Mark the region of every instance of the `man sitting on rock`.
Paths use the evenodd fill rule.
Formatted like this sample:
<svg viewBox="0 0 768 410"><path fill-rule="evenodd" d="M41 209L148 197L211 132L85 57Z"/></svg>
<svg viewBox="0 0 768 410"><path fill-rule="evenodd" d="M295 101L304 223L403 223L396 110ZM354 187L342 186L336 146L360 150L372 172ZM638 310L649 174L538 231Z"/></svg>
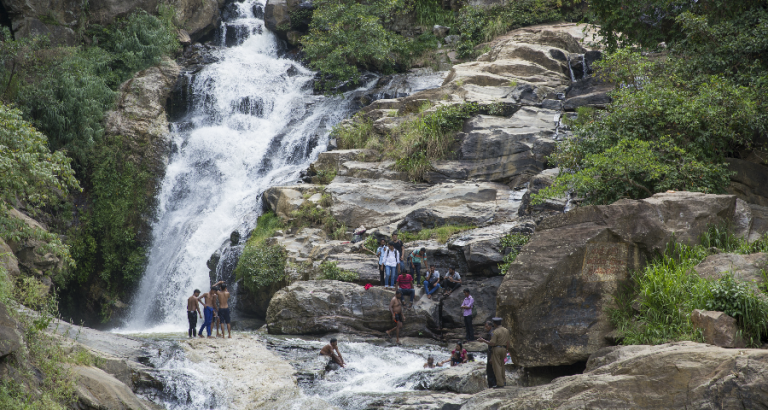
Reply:
<svg viewBox="0 0 768 410"><path fill-rule="evenodd" d="M412 307L414 302L415 291L413 288L413 277L409 274L403 271L401 271L397 281L398 292L402 293L401 302L402 302L405 296L410 295L410 305L407 307Z"/></svg>
<svg viewBox="0 0 768 410"><path fill-rule="evenodd" d="M443 285L446 290L443 296L449 296L452 292L460 287L462 283L461 277L458 272L457 273L453 267L451 267L448 272L445 276L443 280Z"/></svg>
<svg viewBox="0 0 768 410"><path fill-rule="evenodd" d="M341 367L345 367L345 363L341 354L338 348L337 338L332 338L329 344L323 347L320 351L320 355L326 356L331 358L331 363L335 364Z"/></svg>
<svg viewBox="0 0 768 410"><path fill-rule="evenodd" d="M436 271L433 265L429 265L429 271L426 276L426 280L424 282L425 289L427 297L431 299L431 295L441 288L440 283L439 285L440 276L438 271Z"/></svg>
<svg viewBox="0 0 768 410"><path fill-rule="evenodd" d="M395 328L386 331L387 336L391 337L391 332L396 330L396 343L399 344L399 333L404 321L404 311L403 313L401 298L402 300L402 292L399 290L397 290L394 297L390 301L389 309L392 314L393 320L396 324Z"/></svg>

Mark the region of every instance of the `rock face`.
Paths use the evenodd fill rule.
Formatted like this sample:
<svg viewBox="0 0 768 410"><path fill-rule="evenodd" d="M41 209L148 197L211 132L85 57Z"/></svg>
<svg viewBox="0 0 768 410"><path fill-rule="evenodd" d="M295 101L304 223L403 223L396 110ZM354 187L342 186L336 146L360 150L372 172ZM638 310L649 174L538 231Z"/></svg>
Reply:
<svg viewBox="0 0 768 410"><path fill-rule="evenodd" d="M475 301L475 315L473 319L473 326L480 327L488 320L495 316L496 312L496 296L497 290L502 281L503 277L497 276L486 280L474 282L470 282L462 286L448 297L442 300L442 326L448 328L464 328L463 317L463 310L460 306L464 298L463 289L469 289L471 295Z"/></svg>
<svg viewBox="0 0 768 410"><path fill-rule="evenodd" d="M51 253L45 251L46 242L34 238L30 238L19 242L11 241L7 244L9 249L13 252L14 259L9 256L5 258L11 274L18 274L21 270L39 279L43 279L43 282L50 286L51 278L64 270L64 263L62 259ZM28 227L46 231L48 230L38 222L25 214L15 209L11 209L10 215L24 222ZM14 269L14 260L17 260L17 269Z"/></svg>
<svg viewBox="0 0 768 410"><path fill-rule="evenodd" d="M16 320L15 320L9 316L6 306L0 303L0 360L17 351L21 346L22 340L17 328Z"/></svg>
<svg viewBox="0 0 768 410"><path fill-rule="evenodd" d="M720 347L733 348L744 348L745 344L739 334L739 330L735 319L722 312L695 310L691 313L691 320L695 327L702 330L706 342Z"/></svg>
<svg viewBox="0 0 768 410"><path fill-rule="evenodd" d="M684 342L657 346L631 346L606 348L595 353L589 360L586 371L582 374L558 378L550 384L531 388L514 388L499 390L487 390L472 397L461 409L468 410L557 409L587 408L622 409L724 409L765 408L768 404L768 350L746 349L727 349L690 342Z"/></svg>
<svg viewBox="0 0 768 410"><path fill-rule="evenodd" d="M763 270L768 271L768 254L764 253L758 253L746 255L726 253L711 255L704 259L695 269L700 276L707 279L717 279L729 273L733 275L735 279L757 285L762 284L765 279L762 273Z"/></svg>
<svg viewBox="0 0 768 410"><path fill-rule="evenodd" d="M115 410L153 410L157 408L138 398L130 388L114 377L102 370L95 367L73 366L72 370L78 378L78 383L76 389L76 393L78 397L78 402L74 407L78 409L89 410L100 410L104 409Z"/></svg>
<svg viewBox="0 0 768 410"><path fill-rule="evenodd" d="M13 252L13 251L7 243L0 238L0 265L11 277L15 277L20 274L20 270L18 265L18 261Z"/></svg>
<svg viewBox="0 0 768 410"><path fill-rule="evenodd" d="M473 362L451 367L426 370L412 376L420 380L416 388L422 390L450 391L455 393L470 394L478 393L487 388L486 369L486 363Z"/></svg>
<svg viewBox="0 0 768 410"><path fill-rule="evenodd" d="M612 303L613 296L629 278L628 273L643 266L644 262L656 252L662 251L673 237L684 243L693 243L711 225L732 223L736 215L736 197L728 195L710 195L698 193L679 192L655 195L642 201L622 200L607 206L589 206L543 220L539 225L535 234L511 266L499 289L497 297L497 313L511 332L513 362L524 367L567 365L586 360L590 355L609 343L604 339L612 329L604 309Z"/></svg>
<svg viewBox="0 0 768 410"><path fill-rule="evenodd" d="M144 10L151 14L157 13L161 0L92 0L86 3L78 0L65 0L53 2L40 0L0 0L12 22L12 30L16 36L25 37L40 35L48 35L54 45L76 45L82 38L76 31L88 24L110 25L117 19L126 17L137 10ZM174 0L166 2L173 6L176 12L175 20L195 41L218 26L220 19L219 7L223 6L224 0Z"/></svg>
<svg viewBox="0 0 768 410"><path fill-rule="evenodd" d="M277 292L270 302L266 320L269 334L322 334L338 332L345 332L378 334L395 326L388 308L390 300L394 295L394 291L375 287L366 291L362 286L338 281L308 281L295 283ZM427 316L416 309L415 313L407 312L401 332L401 336L417 336L421 333L427 333Z"/></svg>
<svg viewBox="0 0 768 410"><path fill-rule="evenodd" d="M731 158L726 159L730 171L735 172L731 177L731 183L727 191L748 202L762 206L768 206L768 166L753 162Z"/></svg>

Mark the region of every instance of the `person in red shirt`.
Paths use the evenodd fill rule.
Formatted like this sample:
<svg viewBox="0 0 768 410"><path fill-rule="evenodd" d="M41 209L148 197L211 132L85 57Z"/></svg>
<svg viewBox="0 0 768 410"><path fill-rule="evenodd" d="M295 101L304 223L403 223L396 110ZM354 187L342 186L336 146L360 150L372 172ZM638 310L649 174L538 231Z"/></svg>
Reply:
<svg viewBox="0 0 768 410"><path fill-rule="evenodd" d="M410 295L410 303L409 308L413 306L415 291L413 288L413 277L405 271L401 271L398 277L396 282L398 287L401 292L401 303L403 302L403 298L407 295Z"/></svg>

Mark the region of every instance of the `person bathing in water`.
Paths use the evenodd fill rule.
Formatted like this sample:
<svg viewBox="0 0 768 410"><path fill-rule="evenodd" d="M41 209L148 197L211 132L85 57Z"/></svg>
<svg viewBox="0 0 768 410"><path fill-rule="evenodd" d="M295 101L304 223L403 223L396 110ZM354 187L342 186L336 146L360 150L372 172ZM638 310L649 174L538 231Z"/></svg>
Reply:
<svg viewBox="0 0 768 410"><path fill-rule="evenodd" d="M392 314L393 320L396 324L394 328L386 331L387 336L391 337L391 332L396 330L396 343L399 344L399 333L404 321L404 313L402 307L403 306L401 301L402 297L402 292L398 289L393 297L390 302L389 309Z"/></svg>
<svg viewBox="0 0 768 410"><path fill-rule="evenodd" d="M220 290L217 294L219 303L218 316L220 320L221 332L221 337L224 338L225 336L225 323L227 328L228 338L231 338L231 319L230 310L228 304L228 300L230 296L230 292L227 290L227 286L223 280L217 283ZM217 337L218 335L218 328L217 330Z"/></svg>
<svg viewBox="0 0 768 410"><path fill-rule="evenodd" d="M201 295L201 296L196 299L200 302L204 304L204 312L205 320L198 332L199 337L203 337L203 329L207 329L207 337L212 338L211 334L212 332L211 326L215 316L217 307L216 302L217 297L216 292L215 286L212 286L210 291ZM200 300L205 299L204 303Z"/></svg>
<svg viewBox="0 0 768 410"><path fill-rule="evenodd" d="M195 289L192 296L189 297L187 301L187 312L189 327L188 333L190 338L197 336L197 329L196 327L198 315L201 319L203 317L199 307L199 302L198 297L200 294L200 289Z"/></svg>
<svg viewBox="0 0 768 410"><path fill-rule="evenodd" d="M332 338L329 344L323 347L320 351L319 355L330 357L333 362L342 367L345 367L345 363L343 358L338 348L338 343L336 338Z"/></svg>

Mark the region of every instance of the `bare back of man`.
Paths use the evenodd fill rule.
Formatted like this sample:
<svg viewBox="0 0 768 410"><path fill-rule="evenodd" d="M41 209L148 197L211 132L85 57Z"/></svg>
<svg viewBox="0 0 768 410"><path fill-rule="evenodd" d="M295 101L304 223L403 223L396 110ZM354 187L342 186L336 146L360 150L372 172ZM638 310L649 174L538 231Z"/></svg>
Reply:
<svg viewBox="0 0 768 410"><path fill-rule="evenodd" d="M390 302L389 309L392 314L393 319L396 323L395 327L385 332L390 337L392 331L396 331L396 343L400 344L399 339L399 333L405 319L401 301L402 293L398 290L395 295Z"/></svg>
<svg viewBox="0 0 768 410"><path fill-rule="evenodd" d="M230 310L228 304L228 300L230 296L230 293L227 288L227 285L220 281L220 289L222 289L218 292L219 308L219 314L222 336L224 338L224 326L226 323L228 334L228 338L231 338L231 321Z"/></svg>
<svg viewBox="0 0 768 410"><path fill-rule="evenodd" d="M208 338L211 338L211 332L210 328L214 321L213 317L215 317L217 308L216 302L217 298L216 292L213 288L210 291L203 294L197 298L199 302L204 304L205 318L206 319L203 325L200 329L198 333L199 337L203 337L203 329L206 328L208 329ZM211 316L209 321L209 312ZM204 298L204 302L200 300ZM217 332L218 334L218 327Z"/></svg>

